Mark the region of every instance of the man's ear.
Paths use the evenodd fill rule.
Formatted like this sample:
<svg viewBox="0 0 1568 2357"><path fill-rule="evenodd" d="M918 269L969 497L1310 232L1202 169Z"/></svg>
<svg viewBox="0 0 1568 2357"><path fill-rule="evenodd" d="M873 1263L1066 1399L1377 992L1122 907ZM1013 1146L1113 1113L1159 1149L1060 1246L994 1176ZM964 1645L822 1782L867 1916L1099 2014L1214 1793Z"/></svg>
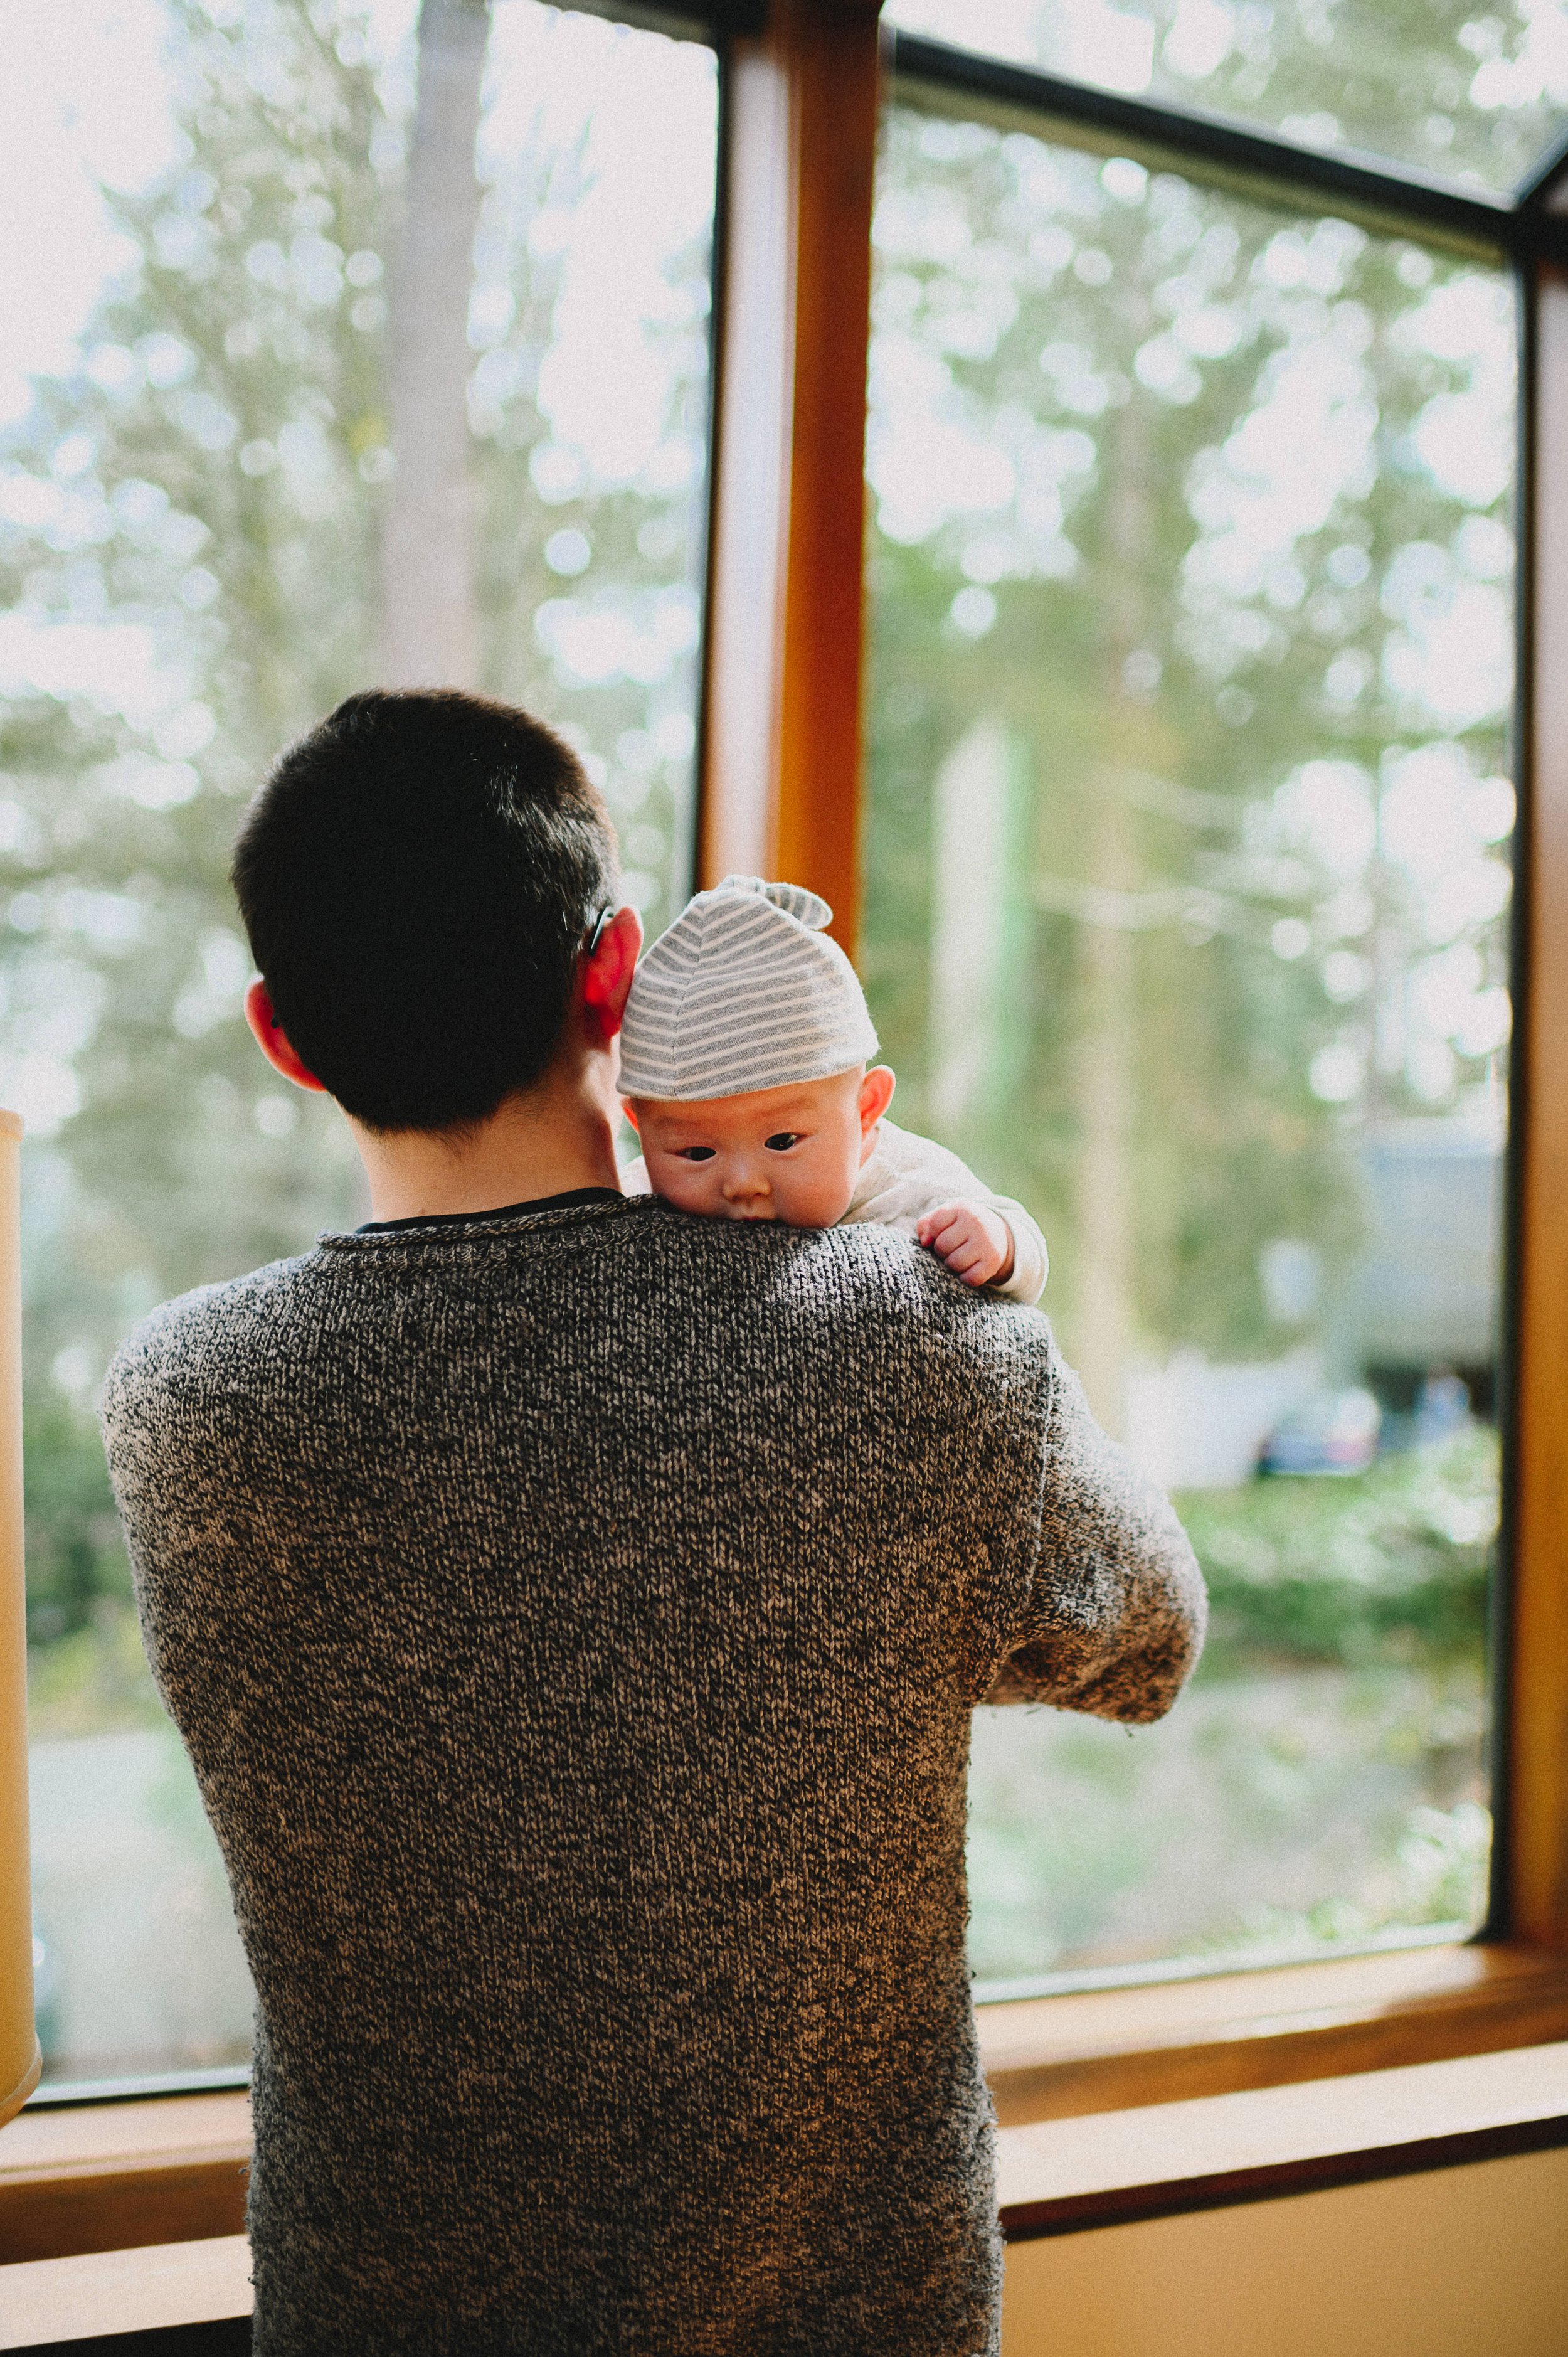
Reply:
<svg viewBox="0 0 1568 2357"><path fill-rule="evenodd" d="M858 1098L858 1111L864 1143L868 1149L872 1132L887 1110L895 1092L896 1077L891 1068L881 1064L868 1071L861 1086Z"/></svg>
<svg viewBox="0 0 1568 2357"><path fill-rule="evenodd" d="M643 929L638 911L629 906L618 909L606 926L591 955L585 960L582 974L583 1005L594 1014L606 1043L619 1032L642 942Z"/></svg>
<svg viewBox="0 0 1568 2357"><path fill-rule="evenodd" d="M252 982L245 995L244 1010L247 1023L270 1064L287 1080L308 1092L327 1093L326 1086L305 1064L292 1046L277 1020L266 985L260 978Z"/></svg>

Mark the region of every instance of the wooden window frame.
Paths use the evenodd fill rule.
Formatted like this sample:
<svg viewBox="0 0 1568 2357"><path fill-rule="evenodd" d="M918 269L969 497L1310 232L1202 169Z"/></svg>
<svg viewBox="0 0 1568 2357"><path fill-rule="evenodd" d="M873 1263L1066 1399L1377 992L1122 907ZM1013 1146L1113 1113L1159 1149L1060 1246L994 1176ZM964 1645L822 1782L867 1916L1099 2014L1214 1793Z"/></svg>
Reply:
<svg viewBox="0 0 1568 2357"><path fill-rule="evenodd" d="M1495 1904L1477 1940L982 2007L981 2041L1002 2122L1014 2126L1492 2052L1568 2038L1568 246L1561 156L1509 203L1455 198L1369 166L1309 156L1270 139L883 36L877 0L716 0L706 17L724 56L713 464L698 857L704 883L731 869L790 875L832 902L838 938L854 947L863 753L864 450L872 201L879 105L890 63L1048 133L1128 138L1224 176L1450 236L1468 229L1518 269L1523 326L1516 984L1520 1013L1511 1150L1506 1510L1497 1650L1504 1717ZM239 2222L241 2128L231 2093L51 2107L47 2093L0 2136L0 2262L231 2233ZM657 0L587 0L601 12L662 21Z"/></svg>

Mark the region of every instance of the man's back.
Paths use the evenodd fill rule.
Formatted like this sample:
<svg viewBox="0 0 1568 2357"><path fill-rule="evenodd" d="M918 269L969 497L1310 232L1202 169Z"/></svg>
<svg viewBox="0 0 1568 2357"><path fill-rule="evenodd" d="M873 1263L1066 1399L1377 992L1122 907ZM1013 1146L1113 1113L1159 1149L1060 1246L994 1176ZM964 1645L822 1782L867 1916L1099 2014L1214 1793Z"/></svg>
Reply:
<svg viewBox="0 0 1568 2357"><path fill-rule="evenodd" d="M174 1307L141 1330L112 1372L105 1416L153 1658L226 1854L258 1993L257 2155L252 2197L260 2351L832 2357L848 2351L962 2357L994 2347L997 2270L988 2106L975 2061L964 1951L963 1803L970 1711L1002 1672L1042 1695L1135 1719L1158 1716L1188 1666L1202 1608L1195 1568L1175 1523L1093 1433L1038 1318L981 1299L880 1231L715 1227L643 1201L601 1200L358 1236Z"/></svg>

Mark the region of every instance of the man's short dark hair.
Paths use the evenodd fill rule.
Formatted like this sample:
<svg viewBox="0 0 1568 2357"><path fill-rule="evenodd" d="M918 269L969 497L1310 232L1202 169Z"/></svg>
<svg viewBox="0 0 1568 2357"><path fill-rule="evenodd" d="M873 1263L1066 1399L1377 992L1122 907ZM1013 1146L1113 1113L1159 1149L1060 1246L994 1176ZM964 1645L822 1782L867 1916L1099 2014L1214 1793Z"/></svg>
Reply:
<svg viewBox="0 0 1568 2357"><path fill-rule="evenodd" d="M352 696L284 755L249 808L236 847L232 878L255 961L291 1046L346 1111L376 1131L445 1130L481 1120L543 1074L560 1040L580 952L598 911L614 895L614 837L602 802L568 746L524 711L457 692L370 693Z"/></svg>

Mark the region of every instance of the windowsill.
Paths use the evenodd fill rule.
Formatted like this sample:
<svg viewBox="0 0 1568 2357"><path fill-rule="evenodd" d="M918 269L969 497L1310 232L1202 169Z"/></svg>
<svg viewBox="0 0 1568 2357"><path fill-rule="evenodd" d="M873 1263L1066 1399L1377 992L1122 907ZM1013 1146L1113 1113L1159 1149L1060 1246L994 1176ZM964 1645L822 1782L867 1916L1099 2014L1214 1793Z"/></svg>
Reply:
<svg viewBox="0 0 1568 2357"><path fill-rule="evenodd" d="M1552 2149L1568 2145L1568 2042L1165 2104L1133 2115L1101 2114L1004 2129L1000 2137L999 2190L1004 2235L1017 2243ZM0 2349L54 2347L125 2333L208 2324L242 2346L251 2306L248 2248L242 2233L38 2261L8 2270Z"/></svg>
<svg viewBox="0 0 1568 2357"><path fill-rule="evenodd" d="M252 2144L249 2095L242 2091L24 2111L0 2132L0 2261L13 2263L231 2235L243 2229L245 2170Z"/></svg>
<svg viewBox="0 0 1568 2357"><path fill-rule="evenodd" d="M980 2017L981 2048L1004 2132L1004 2201L1022 2217L1042 2195L1009 2192L1018 2133L1055 2123L1159 2106L1194 2109L1202 2100L1492 2054L1568 2040L1568 1958L1517 1946L1467 1944L1418 1949L1101 1992L1062 1995L984 2007ZM248 2097L226 2092L25 2111L0 2132L0 2256L13 2263L231 2235L243 2226L243 2169L250 2147ZM1116 2133L1130 2152L1138 2139L1125 2126ZM1017 2232L1066 2231L1018 2224Z"/></svg>
<svg viewBox="0 0 1568 2357"><path fill-rule="evenodd" d="M5 2280L5 2313L0 2328L0 2350L27 2351L81 2341L89 2352L94 2341L127 2334L154 2333L246 2319L243 2345L249 2347L248 2321L252 2305L248 2246L242 2233L140 2249L105 2252L23 2265Z"/></svg>
<svg viewBox="0 0 1568 2357"><path fill-rule="evenodd" d="M980 2048L1002 2126L1137 2108L1568 2040L1568 1956L1515 1944L1464 1943L1423 1947L1135 1986L988 2005L979 2013Z"/></svg>
<svg viewBox="0 0 1568 2357"><path fill-rule="evenodd" d="M1568 2147L1568 2042L1546 2046L1165 2104L1137 2115L1105 2114L1004 2130L1000 2140L999 2194L1004 2233L1009 2243L1074 2233Z"/></svg>

